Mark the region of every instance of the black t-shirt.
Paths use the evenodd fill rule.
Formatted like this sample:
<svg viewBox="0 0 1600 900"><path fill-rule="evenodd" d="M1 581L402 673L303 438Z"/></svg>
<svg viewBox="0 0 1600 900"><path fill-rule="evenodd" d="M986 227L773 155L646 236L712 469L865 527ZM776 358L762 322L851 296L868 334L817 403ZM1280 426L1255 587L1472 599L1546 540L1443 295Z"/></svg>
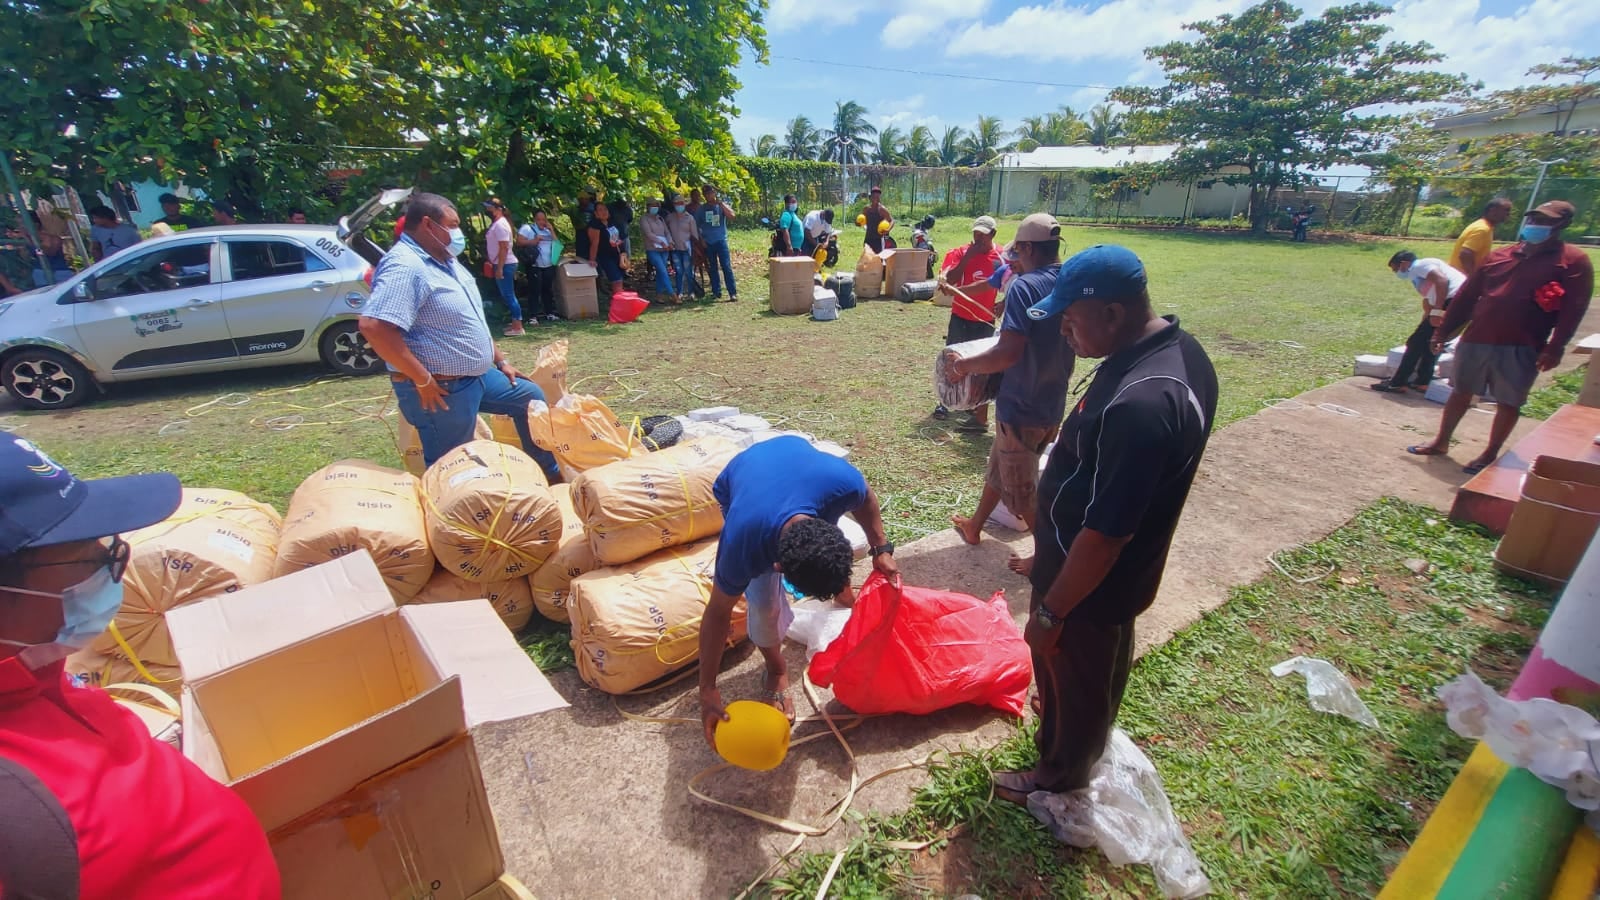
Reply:
<svg viewBox="0 0 1600 900"><path fill-rule="evenodd" d="M195 217L180 213L176 215L163 217L155 221L163 223L178 231L194 228L203 227L203 223Z"/></svg>
<svg viewBox="0 0 1600 900"><path fill-rule="evenodd" d="M586 237L589 229L597 229L600 234L598 249L595 255L597 261L609 259L620 263L620 250L611 244L608 234L608 228L618 227L614 219L607 222L602 222L597 218L590 217L585 230ZM622 232L619 227L619 236Z"/></svg>
<svg viewBox="0 0 1600 900"><path fill-rule="evenodd" d="M879 223L889 220L890 214L886 207L879 206L875 209L870 205L864 210L866 231L865 241L866 245L872 247L875 252L881 253L883 249L883 236L878 233Z"/></svg>
<svg viewBox="0 0 1600 900"><path fill-rule="evenodd" d="M1039 482L1036 553L1030 581L1041 596L1055 581L1077 532L1086 527L1111 537L1131 537L1102 583L1069 614L1102 624L1127 623L1152 604L1159 586L1170 544L1214 422L1218 385L1213 366L1201 345L1169 316L1170 326L1103 361L1086 393L1067 418Z"/></svg>

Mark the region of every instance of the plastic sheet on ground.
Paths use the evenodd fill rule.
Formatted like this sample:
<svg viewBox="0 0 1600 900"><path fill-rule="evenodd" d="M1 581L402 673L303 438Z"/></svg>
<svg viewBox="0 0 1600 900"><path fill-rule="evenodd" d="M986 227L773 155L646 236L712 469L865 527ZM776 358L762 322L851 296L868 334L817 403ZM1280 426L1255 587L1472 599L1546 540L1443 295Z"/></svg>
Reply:
<svg viewBox="0 0 1600 900"><path fill-rule="evenodd" d="M1526 769L1547 784L1562 789L1573 806L1593 813L1600 808L1600 772L1596 769L1595 754L1600 752L1600 724L1595 717L1576 707L1541 697L1517 702L1501 697L1471 670L1438 688L1436 694L1446 707L1448 725L1459 735L1484 741L1503 762Z"/></svg>
<svg viewBox="0 0 1600 900"><path fill-rule="evenodd" d="M1378 721L1357 694L1348 679L1330 663L1321 659L1298 656L1274 665L1270 670L1275 677L1282 677L1294 673L1305 675L1310 705L1319 712L1341 715L1368 727L1378 728Z"/></svg>
<svg viewBox="0 0 1600 900"><path fill-rule="evenodd" d="M1062 794L1037 791L1027 796L1028 809L1058 840L1079 848L1098 847L1113 865L1141 864L1151 866L1163 895L1168 898L1192 898L1209 894L1212 887L1173 813L1158 772L1142 751L1120 730L1113 730L1104 754L1092 769L1089 788Z"/></svg>

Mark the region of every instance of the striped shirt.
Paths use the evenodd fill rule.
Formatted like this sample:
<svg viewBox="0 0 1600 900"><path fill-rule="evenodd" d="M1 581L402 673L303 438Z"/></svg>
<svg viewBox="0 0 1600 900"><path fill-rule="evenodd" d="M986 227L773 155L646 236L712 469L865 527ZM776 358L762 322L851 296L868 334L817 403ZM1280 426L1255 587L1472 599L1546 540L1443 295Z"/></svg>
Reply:
<svg viewBox="0 0 1600 900"><path fill-rule="evenodd" d="M444 264L433 258L408 236L403 236L380 261L374 274L371 294L362 315L393 324L404 333L406 345L431 374L446 376L475 376L485 374L493 365L495 346L483 313L481 294L473 277L456 259Z"/></svg>

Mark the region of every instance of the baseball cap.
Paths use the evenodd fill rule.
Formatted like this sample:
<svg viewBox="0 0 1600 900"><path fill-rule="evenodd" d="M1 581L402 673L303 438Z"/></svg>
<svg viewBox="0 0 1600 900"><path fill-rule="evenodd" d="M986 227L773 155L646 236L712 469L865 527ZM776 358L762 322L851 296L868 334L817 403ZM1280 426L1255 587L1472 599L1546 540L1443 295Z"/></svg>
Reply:
<svg viewBox="0 0 1600 900"><path fill-rule="evenodd" d="M1014 240L1021 242L1041 242L1060 238L1060 226L1052 215L1039 213L1030 215L1024 219L1018 228Z"/></svg>
<svg viewBox="0 0 1600 900"><path fill-rule="evenodd" d="M180 199L174 194L169 192L161 194L158 198L158 204L175 204L180 203Z"/></svg>
<svg viewBox="0 0 1600 900"><path fill-rule="evenodd" d="M1062 264L1052 294L1027 310L1029 317L1038 320L1057 315L1078 299L1122 299L1137 295L1146 287L1147 279L1143 264L1132 251L1117 245L1094 245L1074 255Z"/></svg>
<svg viewBox="0 0 1600 900"><path fill-rule="evenodd" d="M997 223L991 216L983 215L974 220L972 227L972 231L983 231L990 235L996 234L997 228Z"/></svg>
<svg viewBox="0 0 1600 900"><path fill-rule="evenodd" d="M869 193L874 194L881 194L882 190L880 186L874 185L870 188Z"/></svg>
<svg viewBox="0 0 1600 900"><path fill-rule="evenodd" d="M8 435L0 436L0 559L25 549L97 539L142 528L163 521L175 511L181 499L181 485L175 476L164 472L84 481L76 478L27 440Z"/></svg>
<svg viewBox="0 0 1600 900"><path fill-rule="evenodd" d="M1575 217L1575 207L1567 201L1553 200L1546 202L1531 210L1529 214L1536 214L1557 220L1570 221Z"/></svg>

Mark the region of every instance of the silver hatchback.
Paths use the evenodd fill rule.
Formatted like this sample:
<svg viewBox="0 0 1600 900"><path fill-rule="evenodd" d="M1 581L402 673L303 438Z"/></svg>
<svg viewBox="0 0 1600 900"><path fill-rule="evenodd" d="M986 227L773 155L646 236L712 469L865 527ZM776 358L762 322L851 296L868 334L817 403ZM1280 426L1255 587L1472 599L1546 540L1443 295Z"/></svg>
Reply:
<svg viewBox="0 0 1600 900"><path fill-rule="evenodd" d="M98 393L105 384L177 374L200 373L321 361L336 371L354 375L377 373L384 365L358 330L358 318L367 301L374 246L358 234L376 212L410 193L396 191L361 208L358 227L274 224L200 228L146 240L91 266L60 284L0 300L0 384L25 407L48 410L72 407Z"/></svg>

